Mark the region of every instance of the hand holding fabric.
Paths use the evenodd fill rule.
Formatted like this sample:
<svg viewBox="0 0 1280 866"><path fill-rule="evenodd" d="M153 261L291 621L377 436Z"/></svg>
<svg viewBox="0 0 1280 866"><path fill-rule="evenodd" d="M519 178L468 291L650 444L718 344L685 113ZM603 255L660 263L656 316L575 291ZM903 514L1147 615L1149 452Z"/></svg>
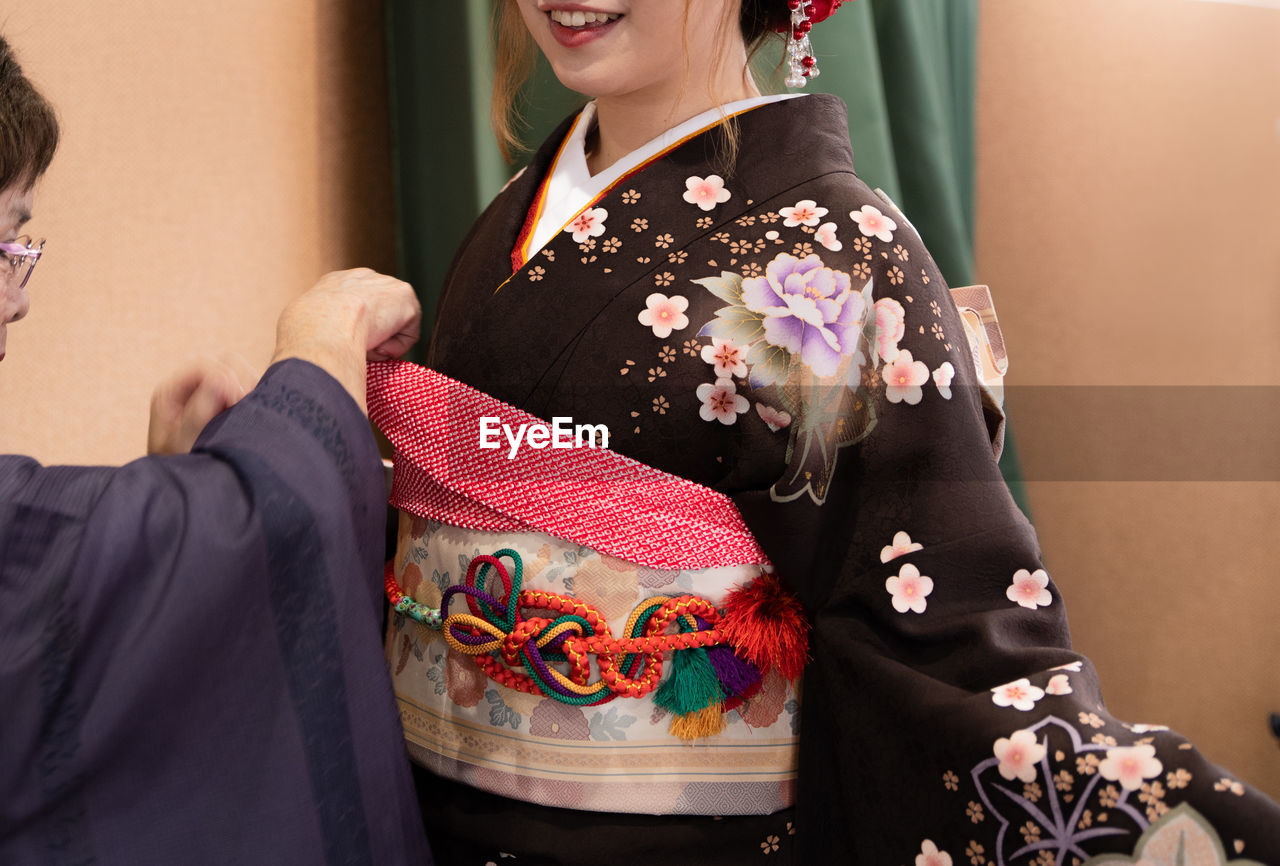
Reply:
<svg viewBox="0 0 1280 866"><path fill-rule="evenodd" d="M397 279L366 268L328 273L317 284L286 307L277 323L277 343L272 362L295 356L313 363L335 377L363 409L365 405L365 361L393 360L404 354L419 338L421 307L411 287Z"/></svg>
<svg viewBox="0 0 1280 866"><path fill-rule="evenodd" d="M224 353L217 356L202 356L156 387L151 402L147 450L150 455L180 454L189 452L199 434L214 417L234 405L254 387L260 375L242 356L234 353Z"/></svg>

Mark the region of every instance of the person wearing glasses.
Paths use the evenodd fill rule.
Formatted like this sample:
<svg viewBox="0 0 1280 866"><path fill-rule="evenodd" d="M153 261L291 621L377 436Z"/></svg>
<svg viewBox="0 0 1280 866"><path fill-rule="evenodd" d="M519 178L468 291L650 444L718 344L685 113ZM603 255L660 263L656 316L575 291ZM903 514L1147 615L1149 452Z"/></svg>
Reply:
<svg viewBox="0 0 1280 866"><path fill-rule="evenodd" d="M145 457L122 467L43 467L28 457L0 455L0 864L213 864L430 863L380 646L384 489L377 451L364 414L366 358L396 358L417 339L420 310L410 287L390 277L358 269L329 275L286 307L278 322L274 364L246 396L208 384L217 371L190 371L160 390L151 435L153 446L190 454ZM58 125L51 108L23 74L8 43L0 38L0 359L8 326L27 315L33 273L45 246L27 234L37 186L58 145Z"/></svg>
<svg viewBox="0 0 1280 866"><path fill-rule="evenodd" d="M0 322L0 360L4 358L6 325L23 317L29 308L29 301L25 293L25 286L42 252L44 240L33 242L29 236L19 236L14 241L0 243L0 271L3 275L6 285L4 299L4 314Z"/></svg>
<svg viewBox="0 0 1280 866"><path fill-rule="evenodd" d="M28 236L15 234L30 219L32 189L21 190L21 184L12 184L0 197L0 213L4 213L7 224L6 235L17 235L0 243L0 277L3 281L3 293L0 297L0 361L5 357L7 325L24 317L29 310L29 299L26 293L26 285L42 253L44 240L34 241Z"/></svg>

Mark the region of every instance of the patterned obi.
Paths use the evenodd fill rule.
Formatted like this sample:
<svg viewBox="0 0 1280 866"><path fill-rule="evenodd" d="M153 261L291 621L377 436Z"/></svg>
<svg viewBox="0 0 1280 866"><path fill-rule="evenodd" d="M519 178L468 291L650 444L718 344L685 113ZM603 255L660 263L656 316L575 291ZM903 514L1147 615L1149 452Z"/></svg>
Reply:
<svg viewBox="0 0 1280 866"><path fill-rule="evenodd" d="M780 588L764 555L728 497L599 447L528 447L479 448L482 426L544 424L538 419L433 371L395 362L369 366L369 415L397 447L391 503L401 510L398 550L386 578L394 609L386 646L410 754L434 772L503 796L562 808L661 814L768 814L792 804L797 763L798 693L793 683L804 665L806 625L796 602Z"/></svg>

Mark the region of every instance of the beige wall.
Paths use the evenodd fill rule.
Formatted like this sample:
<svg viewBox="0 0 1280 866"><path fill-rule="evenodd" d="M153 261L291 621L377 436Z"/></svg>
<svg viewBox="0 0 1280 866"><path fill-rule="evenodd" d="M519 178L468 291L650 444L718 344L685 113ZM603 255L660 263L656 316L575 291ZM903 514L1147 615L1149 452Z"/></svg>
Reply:
<svg viewBox="0 0 1280 866"><path fill-rule="evenodd" d="M1166 723L1189 735L1214 759L1280 797L1280 750L1267 729L1267 713L1280 710L1280 586L1273 538L1280 525L1280 488L1272 461L1264 483L1214 481L1253 464L1238 449L1199 482L1159 480L1182 468L1175 461L1143 482L1067 481L1062 453L1093 455L1094 466L1116 448L1130 449L1122 468L1151 469L1152 455L1175 455L1162 433L1089 439L1097 413L1063 416L1040 410L1053 401L1077 406L1080 388L1048 393L1035 385L1087 385L1123 429L1143 430L1145 393L1098 386L1280 385L1280 8L1171 0L983 0L980 55L978 274L994 291L1011 358L1009 401L1034 515L1051 572L1068 598L1075 642L1099 667L1108 704L1121 719ZM1196 468L1214 454L1205 437L1226 413L1255 436L1251 447L1269 457L1280 451L1277 427L1249 417L1248 408L1274 392L1236 392L1212 418L1197 410L1207 392L1169 389L1157 398L1196 451ZM1019 401L1037 410L1019 415Z"/></svg>
<svg viewBox="0 0 1280 866"><path fill-rule="evenodd" d="M360 264L390 269L393 261L384 68L378 5L360 0L173 2L166 0L45 0L6 8L0 24L29 73L59 110L65 134L59 154L39 189L31 231L50 240L30 287L32 315L9 330L9 354L0 372L0 451L28 453L46 462L117 463L138 456L145 444L147 402L154 382L194 353L234 349L262 368L271 351L275 315L284 302L329 269Z"/></svg>

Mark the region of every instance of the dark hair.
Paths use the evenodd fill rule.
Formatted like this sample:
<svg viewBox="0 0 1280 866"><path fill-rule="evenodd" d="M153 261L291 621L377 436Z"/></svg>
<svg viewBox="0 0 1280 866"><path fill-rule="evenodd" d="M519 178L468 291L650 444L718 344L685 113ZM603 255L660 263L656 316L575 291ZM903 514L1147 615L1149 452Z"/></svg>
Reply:
<svg viewBox="0 0 1280 866"><path fill-rule="evenodd" d="M18 183L29 189L47 169L56 150L59 138L58 122L52 107L25 76L10 45L0 36L0 191Z"/></svg>
<svg viewBox="0 0 1280 866"><path fill-rule="evenodd" d="M740 28L746 45L750 48L756 46L763 38L771 33L788 29L791 13L786 3L779 0L742 0L740 15Z"/></svg>

